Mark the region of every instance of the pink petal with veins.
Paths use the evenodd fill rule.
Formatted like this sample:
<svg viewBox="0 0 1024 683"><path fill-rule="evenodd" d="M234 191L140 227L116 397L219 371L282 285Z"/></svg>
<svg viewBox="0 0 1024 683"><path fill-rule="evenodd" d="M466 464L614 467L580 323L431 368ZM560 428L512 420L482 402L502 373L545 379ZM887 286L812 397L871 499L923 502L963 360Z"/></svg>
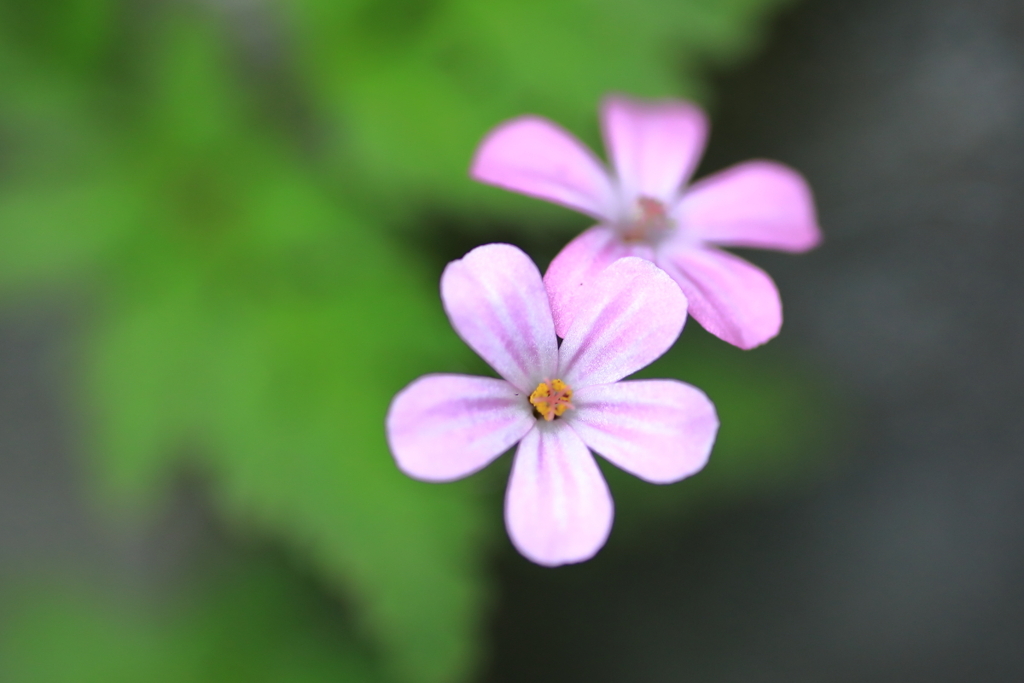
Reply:
<svg viewBox="0 0 1024 683"><path fill-rule="evenodd" d="M714 248L704 248L681 244L667 244L659 251L657 263L675 279L689 301L689 312L708 332L740 348L749 349L764 343L778 334L782 323L782 308L778 291L773 281L765 272L739 257Z"/></svg>
<svg viewBox="0 0 1024 683"><path fill-rule="evenodd" d="M694 171L703 152L708 130L707 117L699 107L682 101L665 101L643 102L614 95L603 100L601 117L606 146L626 196L633 197L644 195L670 204L682 185Z"/></svg>
<svg viewBox="0 0 1024 683"><path fill-rule="evenodd" d="M610 532L613 516L613 505L610 493L594 459L578 435L564 424L541 424L523 439L516 454L506 496L506 525L513 544L527 558L539 564L553 566L584 561L594 555L604 544Z"/></svg>
<svg viewBox="0 0 1024 683"><path fill-rule="evenodd" d="M524 116L502 124L488 134L478 149L471 165L470 176L476 180L567 206L600 220L608 218L615 212L616 196L607 172L597 157L568 132L548 120L534 116Z"/></svg>
<svg viewBox="0 0 1024 683"><path fill-rule="evenodd" d="M620 258L631 254L631 249L620 241L612 229L604 226L596 226L577 236L564 247L550 264L543 278L550 298L556 333L561 337L565 337L578 306L576 301L579 295L586 290L589 280L610 264Z"/></svg>
<svg viewBox="0 0 1024 683"><path fill-rule="evenodd" d="M646 366L665 352L678 338L686 318L687 302L678 285L664 272L649 261L636 257L626 257L615 262L596 275L576 300L576 312L559 351L558 376L574 389L589 385L613 382Z"/></svg>
<svg viewBox="0 0 1024 683"><path fill-rule="evenodd" d="M414 478L429 481L450 481L464 477L484 467L516 443L536 425L526 395L505 381L493 378L436 374L421 377L401 391L392 401L386 420L386 428L389 445L400 469Z"/></svg>
<svg viewBox="0 0 1024 683"><path fill-rule="evenodd" d="M683 231L701 240L725 246L765 248L793 252L807 251L817 245L821 239L811 191L801 175L789 167L771 161L751 161L737 165L698 181L686 193L678 203L676 213Z"/></svg>
<svg viewBox="0 0 1024 683"><path fill-rule="evenodd" d="M703 392L690 385L672 380L639 380L585 387L574 392L573 401L576 409L566 418L586 445L619 467L652 483L670 483L695 474L706 464L714 443L719 423L714 406Z"/></svg>
<svg viewBox="0 0 1024 683"><path fill-rule="evenodd" d="M503 377L519 389L530 393L543 378L551 377L557 367L557 343L548 297L539 272L530 258L516 247L503 244L489 244L472 250L464 257L448 264L441 278L441 295L444 306L453 326L462 339Z"/></svg>

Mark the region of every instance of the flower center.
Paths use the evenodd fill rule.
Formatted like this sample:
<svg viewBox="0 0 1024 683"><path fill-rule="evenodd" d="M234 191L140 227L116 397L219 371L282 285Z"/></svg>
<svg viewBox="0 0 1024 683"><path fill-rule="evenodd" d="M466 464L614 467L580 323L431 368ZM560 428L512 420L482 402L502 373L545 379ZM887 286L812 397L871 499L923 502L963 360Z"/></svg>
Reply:
<svg viewBox="0 0 1024 683"><path fill-rule="evenodd" d="M567 409L573 408L571 400L574 391L559 379L542 381L531 394L529 400L538 416L550 422L557 417L561 417Z"/></svg>
<svg viewBox="0 0 1024 683"><path fill-rule="evenodd" d="M672 228L666 205L659 200L645 196L640 196L637 200L633 219L623 224L621 231L621 238L626 242L653 242L659 239Z"/></svg>

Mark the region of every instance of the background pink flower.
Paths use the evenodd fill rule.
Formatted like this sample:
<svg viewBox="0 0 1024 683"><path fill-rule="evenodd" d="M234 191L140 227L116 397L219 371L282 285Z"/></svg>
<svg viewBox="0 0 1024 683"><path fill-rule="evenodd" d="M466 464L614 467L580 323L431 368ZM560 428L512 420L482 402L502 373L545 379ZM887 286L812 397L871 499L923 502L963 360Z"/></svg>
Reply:
<svg viewBox="0 0 1024 683"><path fill-rule="evenodd" d="M500 125L487 136L479 148L470 171L474 179L567 206L598 219L599 224L577 237L556 257L544 278L550 290L560 293L553 317L559 334L565 331L575 310L574 299L580 285L617 258L633 255L653 261L673 277L688 298L690 314L713 334L745 350L761 344L778 334L782 320L781 302L775 284L764 271L718 247L755 247L801 253L821 241L812 197L806 182L796 171L773 161L744 162L685 187L703 152L708 126L705 114L696 106L682 101L640 102L621 97L609 97L602 104L602 127L615 175L608 174L600 160L570 134L545 118L524 116Z"/></svg>
<svg viewBox="0 0 1024 683"><path fill-rule="evenodd" d="M674 482L700 470L707 461L719 425L714 407L701 390L674 380L618 381L652 362L674 343L686 319L686 299L672 280L662 271L640 258L621 259L603 271L573 298L576 311L559 346L547 289L534 263L516 247L497 244L480 247L448 265L441 279L441 295L450 320L461 337L498 372L502 379L445 374L423 376L397 394L386 419L388 443L401 470L425 481L451 481L477 471L519 442L506 497L506 524L512 542L523 555L537 563L552 566L589 559L602 547L610 531L614 511L610 493L589 449L642 479L656 483Z"/></svg>

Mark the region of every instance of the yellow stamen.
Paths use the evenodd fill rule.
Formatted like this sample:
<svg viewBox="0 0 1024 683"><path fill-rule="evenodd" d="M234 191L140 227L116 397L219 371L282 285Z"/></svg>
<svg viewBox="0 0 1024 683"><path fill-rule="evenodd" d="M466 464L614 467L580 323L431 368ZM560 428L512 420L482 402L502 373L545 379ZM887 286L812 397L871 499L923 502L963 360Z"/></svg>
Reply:
<svg viewBox="0 0 1024 683"><path fill-rule="evenodd" d="M536 413L547 421L551 421L557 417L561 417L567 409L573 408L571 401L573 391L560 379L542 381L531 394L529 398L530 403L534 406Z"/></svg>

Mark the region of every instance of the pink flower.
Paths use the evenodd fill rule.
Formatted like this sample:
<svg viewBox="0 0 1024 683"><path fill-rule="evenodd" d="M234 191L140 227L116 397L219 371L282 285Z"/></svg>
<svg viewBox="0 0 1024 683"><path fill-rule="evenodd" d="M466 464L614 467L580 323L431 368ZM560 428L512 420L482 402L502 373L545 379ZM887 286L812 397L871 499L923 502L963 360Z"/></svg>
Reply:
<svg viewBox="0 0 1024 683"><path fill-rule="evenodd" d="M718 247L755 247L802 253L821 241L812 196L806 183L796 171L772 161L748 161L684 187L702 154L709 123L697 106L679 101L644 103L620 97L609 97L602 104L603 134L616 175L609 175L599 160L574 137L547 119L527 115L499 125L482 141L470 170L476 180L571 207L600 221L568 244L556 258L544 277L549 290L558 293L561 305L553 311L557 331L563 334L575 312L574 294L595 273L618 258L631 255L649 259L670 274L687 296L691 313L711 334L746 350L775 337L781 327L782 309L776 285L764 271Z"/></svg>
<svg viewBox="0 0 1024 683"><path fill-rule="evenodd" d="M422 376L395 396L386 419L388 442L400 469L416 479L439 482L459 479L482 468L519 442L506 495L505 516L510 539L523 555L537 563L551 566L587 560L602 547L610 531L614 509L609 490L589 450L595 450L617 466L653 483L673 482L698 472L707 461L719 425L714 407L700 390L675 380L618 381L652 362L675 342L686 318L686 298L667 275L643 259L625 258L610 266L573 298L577 311L558 344L548 292L534 263L514 246L494 244L477 248L447 266L441 280L441 297L454 329L503 379L443 374Z"/></svg>

